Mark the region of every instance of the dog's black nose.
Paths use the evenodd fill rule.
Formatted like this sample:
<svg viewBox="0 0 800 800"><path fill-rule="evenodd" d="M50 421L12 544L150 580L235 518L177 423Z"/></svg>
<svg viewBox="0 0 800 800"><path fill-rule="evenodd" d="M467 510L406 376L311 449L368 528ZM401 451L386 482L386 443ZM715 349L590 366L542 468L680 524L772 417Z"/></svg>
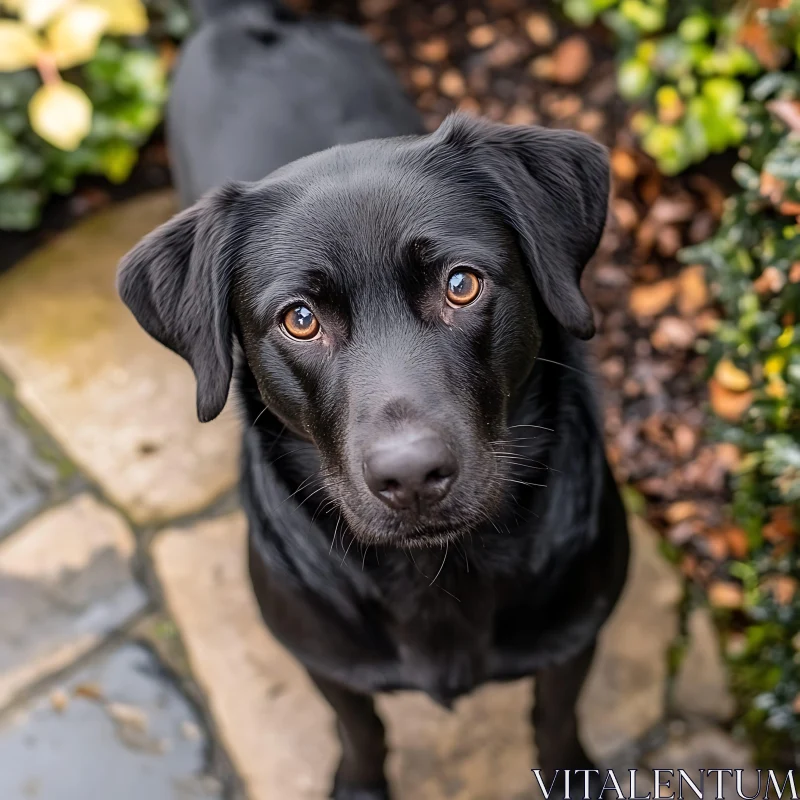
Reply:
<svg viewBox="0 0 800 800"><path fill-rule="evenodd" d="M423 511L440 501L450 490L458 471L458 464L453 454L441 437L431 431L412 430L403 432L378 442L367 452L363 466L365 480L370 490L385 503L395 509L411 509Z"/></svg>

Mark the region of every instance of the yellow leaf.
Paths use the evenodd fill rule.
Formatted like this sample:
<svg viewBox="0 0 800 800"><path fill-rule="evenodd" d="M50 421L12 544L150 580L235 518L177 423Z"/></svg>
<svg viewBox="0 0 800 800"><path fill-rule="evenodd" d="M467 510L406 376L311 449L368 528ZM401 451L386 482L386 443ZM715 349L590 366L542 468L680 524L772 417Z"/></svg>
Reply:
<svg viewBox="0 0 800 800"><path fill-rule="evenodd" d="M57 12L73 1L71 0L23 0L18 3L20 15L25 23L37 29L44 27Z"/></svg>
<svg viewBox="0 0 800 800"><path fill-rule="evenodd" d="M147 32L149 23L145 6L140 0L85 0L92 5L105 10L108 14L107 32L113 35L126 35L135 36L142 35Z"/></svg>
<svg viewBox="0 0 800 800"><path fill-rule="evenodd" d="M69 7L52 22L47 31L49 47L59 69L67 69L90 60L94 56L101 37L108 23L108 14L103 9L84 3L78 3Z"/></svg>
<svg viewBox="0 0 800 800"><path fill-rule="evenodd" d="M92 117L92 104L86 94L78 87L72 84L61 82L56 84L48 84L41 87L33 96L28 107L31 124L35 132L42 138L62 150L75 151L91 129Z"/></svg>
<svg viewBox="0 0 800 800"><path fill-rule="evenodd" d="M35 66L37 58L42 50L42 45L38 36L32 29L20 22L8 20L0 20L0 72L13 72Z"/></svg>
<svg viewBox="0 0 800 800"><path fill-rule="evenodd" d="M718 363L714 373L715 378L722 386L730 391L737 392L742 392L747 390L751 384L750 376L745 372L737 367L729 359L723 359Z"/></svg>

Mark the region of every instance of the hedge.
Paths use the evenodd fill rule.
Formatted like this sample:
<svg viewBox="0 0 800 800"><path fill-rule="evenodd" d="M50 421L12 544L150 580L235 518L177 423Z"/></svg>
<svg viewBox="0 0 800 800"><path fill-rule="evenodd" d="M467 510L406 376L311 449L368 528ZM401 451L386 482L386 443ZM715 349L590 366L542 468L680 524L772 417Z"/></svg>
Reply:
<svg viewBox="0 0 800 800"><path fill-rule="evenodd" d="M619 46L618 86L621 94L638 105L630 121L643 146L666 174L675 174L710 154L738 144L740 160L732 172L741 191L728 198L720 228L711 239L679 253L682 262L705 265L709 281L724 318L701 348L707 352L710 405L717 418L712 435L739 448L740 462L732 481L731 522L745 531L749 547L748 558L728 563L730 575L742 589L729 595L731 608L717 611L725 634L733 684L742 706L741 720L753 735L762 761L783 755L796 764L800 748L800 562L796 545L800 522L800 0L738 4L667 2L663 0L563 0L565 13L585 25L599 18L615 32Z"/></svg>

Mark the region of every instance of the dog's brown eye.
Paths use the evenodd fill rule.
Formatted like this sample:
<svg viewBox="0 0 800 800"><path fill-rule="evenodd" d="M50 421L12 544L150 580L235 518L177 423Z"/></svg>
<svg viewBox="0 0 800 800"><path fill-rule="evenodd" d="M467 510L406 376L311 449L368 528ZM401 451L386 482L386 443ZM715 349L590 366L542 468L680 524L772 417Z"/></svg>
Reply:
<svg viewBox="0 0 800 800"><path fill-rule="evenodd" d="M315 315L310 309L303 305L299 304L291 307L286 311L283 317L283 325L286 332L292 337L297 339L306 340L314 338L320 330L320 325Z"/></svg>
<svg viewBox="0 0 800 800"><path fill-rule="evenodd" d="M446 296L449 303L454 306L465 306L474 301L480 293L481 287L481 281L474 273L463 270L453 271L448 279Z"/></svg>

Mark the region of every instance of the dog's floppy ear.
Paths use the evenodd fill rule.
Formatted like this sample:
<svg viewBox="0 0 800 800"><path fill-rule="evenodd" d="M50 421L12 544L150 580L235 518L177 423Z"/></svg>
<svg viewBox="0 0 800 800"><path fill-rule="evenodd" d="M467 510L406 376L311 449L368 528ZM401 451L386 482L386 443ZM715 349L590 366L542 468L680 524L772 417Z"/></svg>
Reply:
<svg viewBox="0 0 800 800"><path fill-rule="evenodd" d="M222 411L227 399L232 371L232 326L228 311L230 286L235 258L235 235L231 220L244 184L230 184L208 195L143 238L120 262L117 279L117 288L122 299L145 330L158 341L184 358L192 366L197 382L197 412L201 422L211 421Z"/></svg>
<svg viewBox="0 0 800 800"><path fill-rule="evenodd" d="M545 304L554 317L572 334L583 339L591 338L595 329L592 312L578 285L584 268L598 246L607 217L610 177L607 149L587 136L573 131L545 129L537 126L507 126L456 114L446 119L434 137L471 156L470 173L482 176L478 187L499 210L506 222L516 233L525 259Z"/></svg>

